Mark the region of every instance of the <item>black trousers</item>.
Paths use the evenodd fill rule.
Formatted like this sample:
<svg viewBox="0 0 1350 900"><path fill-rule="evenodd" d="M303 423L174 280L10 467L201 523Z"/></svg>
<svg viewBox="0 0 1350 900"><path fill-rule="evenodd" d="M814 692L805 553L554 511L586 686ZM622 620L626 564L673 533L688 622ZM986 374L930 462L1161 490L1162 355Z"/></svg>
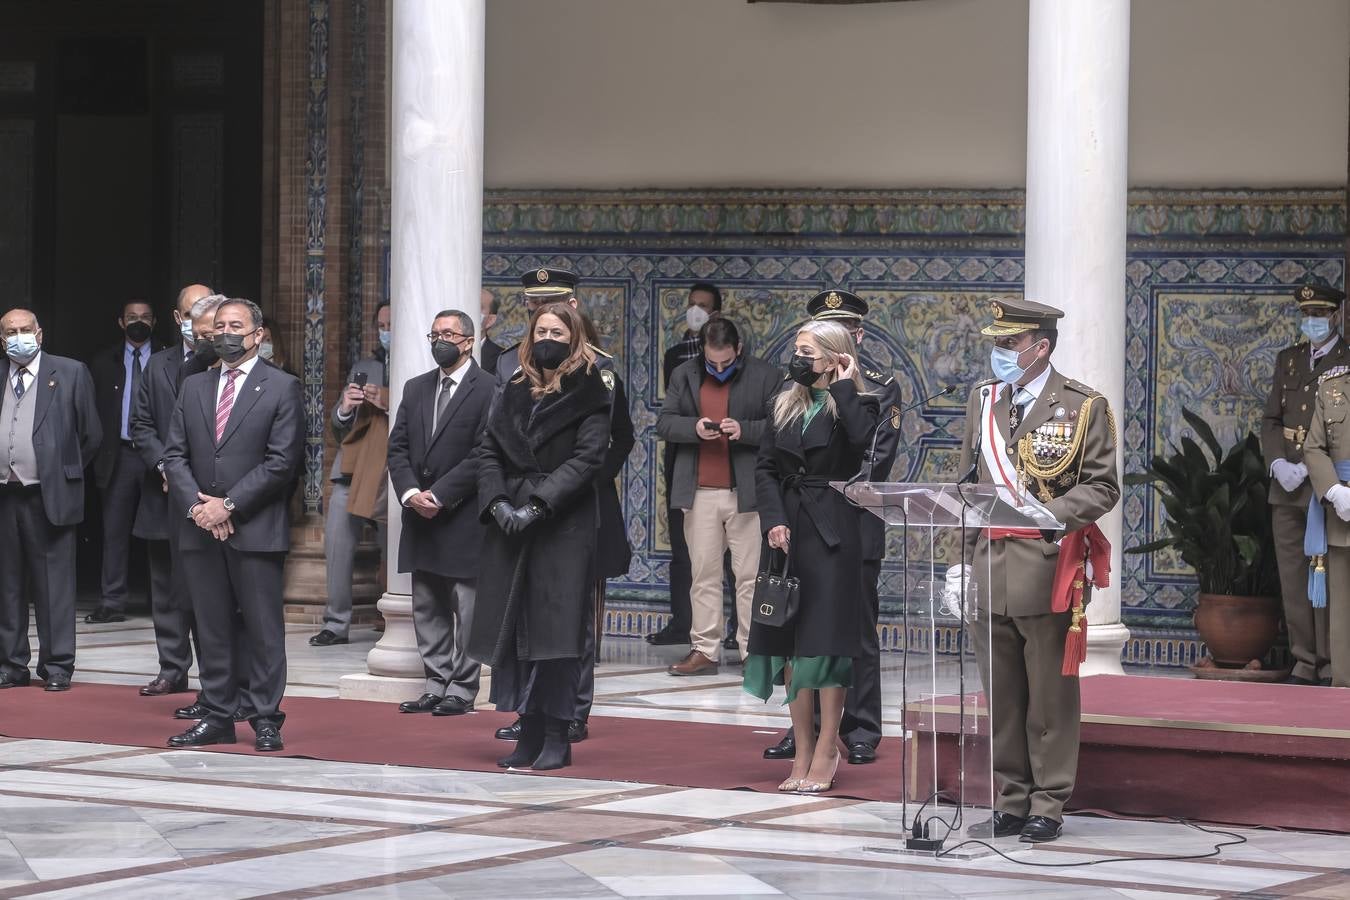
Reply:
<svg viewBox="0 0 1350 900"><path fill-rule="evenodd" d="M577 680L576 710L574 720L587 723L594 702L595 684L595 667L597 663L599 629L603 627L603 613L608 584L603 578L595 582L594 597L594 614L590 618L589 625L586 629L583 654L579 661L579 669Z"/></svg>
<svg viewBox="0 0 1350 900"><path fill-rule="evenodd" d="M236 709L244 708L255 729L265 725L281 726L285 717L279 708L285 691L287 668L282 590L285 553L240 552L226 543L215 543L204 549L183 550L182 555L197 628L202 703L209 709L206 721L219 727L231 726ZM239 649L240 661L236 662L235 650Z"/></svg>
<svg viewBox="0 0 1350 900"><path fill-rule="evenodd" d="M127 441L122 443L108 483L101 492L103 533L101 591L101 605L120 612L126 610L128 595L128 572L133 526L146 473L145 463Z"/></svg>
<svg viewBox="0 0 1350 900"><path fill-rule="evenodd" d="M176 683L186 678L193 661L193 640L195 636L195 622L183 565L174 561L178 558L176 538L168 540L152 540L147 542L149 559L151 610L159 663L159 677Z"/></svg>
<svg viewBox="0 0 1350 900"><path fill-rule="evenodd" d="M844 711L840 728L841 736L848 745L860 742L876 747L882 736L881 717L880 648L876 629L879 613L879 583L881 560L864 560L862 573L864 593L868 601L862 624L861 652L853 661L853 679L846 695Z"/></svg>
<svg viewBox="0 0 1350 900"><path fill-rule="evenodd" d="M688 546L684 535L683 510L671 505L669 500L673 473L673 453L666 452L664 456L664 474L666 486L666 506L671 556L669 568L669 589L671 617L667 628L675 632L687 635L692 626L692 612L690 594L692 583L692 568Z"/></svg>
<svg viewBox="0 0 1350 900"><path fill-rule="evenodd" d="M0 562L0 669L11 676L27 670L32 655L28 634L30 596L35 613L40 647L36 672L40 679L56 674L73 675L75 659L76 526L54 526L48 519L43 505L40 485L25 486L0 484Z"/></svg>

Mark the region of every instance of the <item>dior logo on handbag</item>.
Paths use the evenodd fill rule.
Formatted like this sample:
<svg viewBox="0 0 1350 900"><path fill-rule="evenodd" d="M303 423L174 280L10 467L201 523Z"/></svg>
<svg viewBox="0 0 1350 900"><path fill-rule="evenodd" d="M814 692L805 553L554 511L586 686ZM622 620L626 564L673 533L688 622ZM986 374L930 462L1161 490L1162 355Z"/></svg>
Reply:
<svg viewBox="0 0 1350 900"><path fill-rule="evenodd" d="M774 627L782 627L788 624L795 618L799 603L799 579L788 576L789 562L788 555L785 551L782 555L783 563L781 572L775 572L771 561L767 562L765 571L760 572L756 579L752 611L753 622Z"/></svg>

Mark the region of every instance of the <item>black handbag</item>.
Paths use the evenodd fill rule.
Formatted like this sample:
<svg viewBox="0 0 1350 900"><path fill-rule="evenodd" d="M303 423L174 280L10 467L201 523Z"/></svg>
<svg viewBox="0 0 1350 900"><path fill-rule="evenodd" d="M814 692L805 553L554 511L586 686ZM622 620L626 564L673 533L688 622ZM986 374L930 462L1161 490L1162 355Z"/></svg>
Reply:
<svg viewBox="0 0 1350 900"><path fill-rule="evenodd" d="M799 602L799 579L788 576L789 562L788 552L783 552L783 564L781 573L775 572L771 561L757 576L753 600L752 621L758 624L781 628L792 622L798 612Z"/></svg>

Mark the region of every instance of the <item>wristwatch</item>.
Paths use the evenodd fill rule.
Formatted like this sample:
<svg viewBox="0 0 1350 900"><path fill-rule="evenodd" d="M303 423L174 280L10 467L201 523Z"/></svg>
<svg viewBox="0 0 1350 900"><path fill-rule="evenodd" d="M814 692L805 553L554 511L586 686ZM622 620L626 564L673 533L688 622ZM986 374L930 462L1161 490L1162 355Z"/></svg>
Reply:
<svg viewBox="0 0 1350 900"><path fill-rule="evenodd" d="M233 512L235 509L235 504L228 496L223 499L223 508L228 512Z"/></svg>

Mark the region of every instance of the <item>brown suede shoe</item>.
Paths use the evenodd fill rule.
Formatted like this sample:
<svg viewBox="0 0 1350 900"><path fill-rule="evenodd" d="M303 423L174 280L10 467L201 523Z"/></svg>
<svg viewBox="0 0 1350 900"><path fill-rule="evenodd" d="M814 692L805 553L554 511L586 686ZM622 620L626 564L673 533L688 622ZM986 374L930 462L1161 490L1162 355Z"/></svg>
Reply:
<svg viewBox="0 0 1350 900"><path fill-rule="evenodd" d="M691 650L687 656L680 662L669 667L667 671L671 676L685 676L716 675L719 670L719 664L696 650Z"/></svg>

